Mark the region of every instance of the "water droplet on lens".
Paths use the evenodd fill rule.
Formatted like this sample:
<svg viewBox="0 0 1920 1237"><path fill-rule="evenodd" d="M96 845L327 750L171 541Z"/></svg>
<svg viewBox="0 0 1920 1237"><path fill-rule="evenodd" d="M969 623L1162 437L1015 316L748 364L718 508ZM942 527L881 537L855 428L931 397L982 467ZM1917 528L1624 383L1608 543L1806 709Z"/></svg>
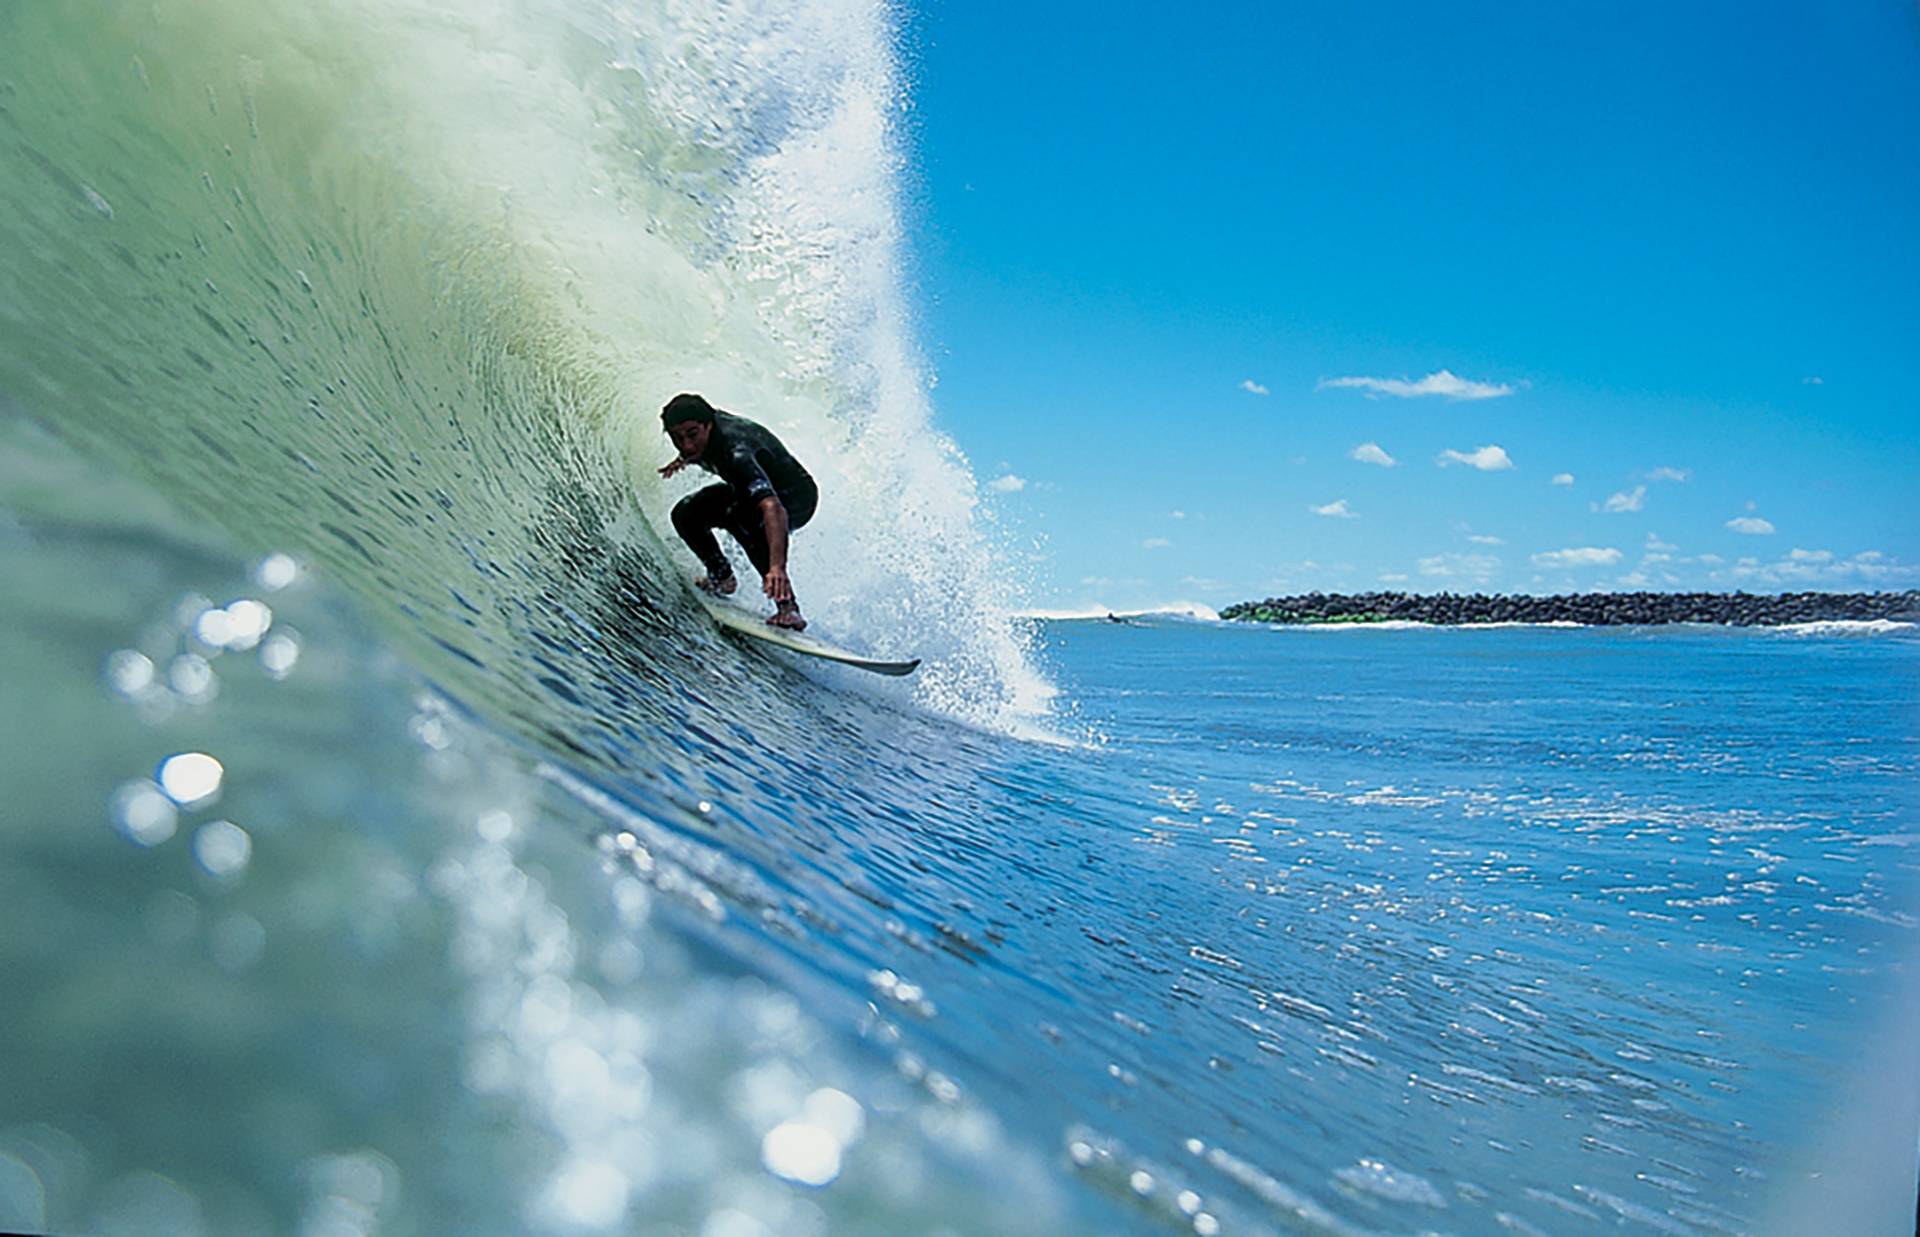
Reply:
<svg viewBox="0 0 1920 1237"><path fill-rule="evenodd" d="M138 845L152 847L170 839L176 830L178 814L175 803L151 781L128 782L115 792L112 803L112 820L117 829Z"/></svg>
<svg viewBox="0 0 1920 1237"><path fill-rule="evenodd" d="M152 660L131 648L115 651L108 659L106 667L106 679L112 690L124 696L136 696L151 687L157 674Z"/></svg>
<svg viewBox="0 0 1920 1237"><path fill-rule="evenodd" d="M203 612L196 620L193 627L194 636L202 644L212 649L219 650L225 649L233 637L233 626L229 615L224 609L212 608Z"/></svg>
<svg viewBox="0 0 1920 1237"><path fill-rule="evenodd" d="M220 762L207 753L189 752L169 757L160 765L157 779L160 787L174 802L183 807L192 807L206 803L219 793L225 771Z"/></svg>
<svg viewBox="0 0 1920 1237"><path fill-rule="evenodd" d="M276 634L261 644L259 655L261 664L270 678L281 681L290 675L300 656L300 647L296 638L288 634Z"/></svg>
<svg viewBox="0 0 1920 1237"><path fill-rule="evenodd" d="M291 585L299 577L299 566L292 557L283 553L274 553L262 560L254 569L253 580L264 590L270 592L278 591Z"/></svg>
<svg viewBox="0 0 1920 1237"><path fill-rule="evenodd" d="M777 1126L765 1136L762 1146L762 1160L767 1170L788 1181L807 1186L825 1186L840 1174L842 1147L832 1133L806 1121L787 1121Z"/></svg>
<svg viewBox="0 0 1920 1237"><path fill-rule="evenodd" d="M217 820L201 826L193 837L193 850L196 859L204 870L215 877L225 879L239 876L247 866L251 855L251 838L244 829L227 820Z"/></svg>
<svg viewBox="0 0 1920 1237"><path fill-rule="evenodd" d="M261 602L250 598L242 598L229 604L225 610L230 629L227 648L244 651L255 648L274 622L271 609Z"/></svg>
<svg viewBox="0 0 1920 1237"><path fill-rule="evenodd" d="M211 699L217 693L217 680L209 661L196 654L188 653L176 657L169 664L167 672L168 685L182 698L195 703L202 703Z"/></svg>

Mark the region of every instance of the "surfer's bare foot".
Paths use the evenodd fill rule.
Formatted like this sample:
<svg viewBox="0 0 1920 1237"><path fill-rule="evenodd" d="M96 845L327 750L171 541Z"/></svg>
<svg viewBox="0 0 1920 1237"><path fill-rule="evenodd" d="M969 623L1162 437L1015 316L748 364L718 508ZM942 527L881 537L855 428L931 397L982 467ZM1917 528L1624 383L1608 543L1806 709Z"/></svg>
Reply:
<svg viewBox="0 0 1920 1237"><path fill-rule="evenodd" d="M715 596L724 596L732 594L737 589L737 578L731 573L716 579L703 574L694 581L695 586L701 590Z"/></svg>
<svg viewBox="0 0 1920 1237"><path fill-rule="evenodd" d="M798 632L806 630L807 624L796 603L786 602L779 605L775 614L766 619L769 625Z"/></svg>

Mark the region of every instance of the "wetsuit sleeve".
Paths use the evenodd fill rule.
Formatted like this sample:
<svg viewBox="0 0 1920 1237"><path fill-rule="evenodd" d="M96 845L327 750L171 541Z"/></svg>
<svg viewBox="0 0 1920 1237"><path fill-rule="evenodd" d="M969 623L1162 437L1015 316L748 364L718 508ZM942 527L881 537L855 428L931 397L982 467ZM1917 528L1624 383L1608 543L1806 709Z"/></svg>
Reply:
<svg viewBox="0 0 1920 1237"><path fill-rule="evenodd" d="M744 447L726 453L714 471L730 485L739 499L748 502L756 502L777 492L753 451Z"/></svg>

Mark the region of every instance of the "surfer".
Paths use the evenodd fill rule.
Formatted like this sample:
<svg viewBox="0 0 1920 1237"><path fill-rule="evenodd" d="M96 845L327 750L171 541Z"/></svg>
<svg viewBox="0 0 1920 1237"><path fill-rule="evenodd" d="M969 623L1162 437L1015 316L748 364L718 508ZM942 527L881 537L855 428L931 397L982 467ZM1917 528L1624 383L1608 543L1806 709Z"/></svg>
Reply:
<svg viewBox="0 0 1920 1237"><path fill-rule="evenodd" d="M668 401L662 411L662 424L679 456L658 470L663 479L672 477L688 464L697 464L722 480L678 501L671 514L675 530L707 570L694 584L714 596L734 593L738 582L712 530L724 529L740 544L763 580L763 592L777 604L767 623L800 632L806 628L787 571L790 532L808 523L817 506L818 490L815 481L772 433L754 421L715 408L698 394L682 393Z"/></svg>

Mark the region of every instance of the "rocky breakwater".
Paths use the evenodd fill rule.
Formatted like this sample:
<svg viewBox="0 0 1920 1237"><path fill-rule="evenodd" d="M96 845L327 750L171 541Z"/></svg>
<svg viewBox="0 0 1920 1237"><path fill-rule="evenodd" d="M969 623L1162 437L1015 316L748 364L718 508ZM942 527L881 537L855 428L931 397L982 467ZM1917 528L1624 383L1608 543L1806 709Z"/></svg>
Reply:
<svg viewBox="0 0 1920 1237"><path fill-rule="evenodd" d="M1604 626L1691 623L1736 626L1772 626L1821 621L1920 620L1920 591L1853 593L1809 592L1772 594L1726 593L1596 593L1543 596L1438 593L1429 595L1377 592L1350 595L1314 593L1239 603L1220 612L1226 620L1290 624L1362 623L1396 621L1449 625L1500 623L1572 623Z"/></svg>

